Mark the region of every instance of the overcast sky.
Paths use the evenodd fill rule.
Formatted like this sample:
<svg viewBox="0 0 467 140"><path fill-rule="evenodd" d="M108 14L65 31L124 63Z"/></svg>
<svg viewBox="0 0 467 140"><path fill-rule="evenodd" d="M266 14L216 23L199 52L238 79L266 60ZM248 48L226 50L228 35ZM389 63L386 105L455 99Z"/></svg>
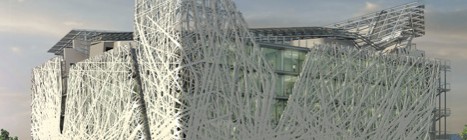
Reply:
<svg viewBox="0 0 467 140"><path fill-rule="evenodd" d="M22 139L30 139L30 80L32 68L50 59L53 55L45 52L67 33L72 29L90 29L124 31L132 31L133 25L133 12L134 2L130 0L68 0L64 1L52 0L0 0L0 127L9 130L11 135L18 136ZM426 35L415 40L419 49L426 50L427 56L450 60L452 69L448 77L452 88L448 98L448 104L452 110L452 115L448 119L448 131L460 132L467 119L467 0L451 0L447 1L431 0L425 0L426 6ZM305 26L321 26L344 20L349 18L406 3L405 0L393 0L389 1L379 0L335 0L331 1L301 0L235 0L238 8L243 14L250 27L282 27Z"/></svg>

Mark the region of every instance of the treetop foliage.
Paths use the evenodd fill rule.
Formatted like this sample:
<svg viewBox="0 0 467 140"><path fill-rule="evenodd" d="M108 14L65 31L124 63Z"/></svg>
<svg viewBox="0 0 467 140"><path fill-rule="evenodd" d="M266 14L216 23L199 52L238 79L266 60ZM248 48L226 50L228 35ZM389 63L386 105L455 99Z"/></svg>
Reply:
<svg viewBox="0 0 467 140"><path fill-rule="evenodd" d="M1 129L0 132L0 140L18 140L18 137L17 136L13 137L11 137L9 136L9 132L3 129Z"/></svg>

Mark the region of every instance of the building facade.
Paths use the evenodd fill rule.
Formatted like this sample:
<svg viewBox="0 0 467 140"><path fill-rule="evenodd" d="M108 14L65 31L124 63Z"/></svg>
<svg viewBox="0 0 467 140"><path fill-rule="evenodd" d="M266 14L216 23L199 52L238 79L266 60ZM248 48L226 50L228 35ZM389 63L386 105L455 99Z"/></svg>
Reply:
<svg viewBox="0 0 467 140"><path fill-rule="evenodd" d="M445 73L449 67L442 61L426 57L422 51L416 49L411 39L424 35L423 5L419 3L410 3L324 27L265 28L249 29L231 0L176 0L172 1L158 0L136 0L135 32L121 32L73 30L48 51L58 56L33 69L32 88L32 134L35 139L244 139L433 139L442 127L441 122L447 110L440 100L446 96L447 88Z"/></svg>

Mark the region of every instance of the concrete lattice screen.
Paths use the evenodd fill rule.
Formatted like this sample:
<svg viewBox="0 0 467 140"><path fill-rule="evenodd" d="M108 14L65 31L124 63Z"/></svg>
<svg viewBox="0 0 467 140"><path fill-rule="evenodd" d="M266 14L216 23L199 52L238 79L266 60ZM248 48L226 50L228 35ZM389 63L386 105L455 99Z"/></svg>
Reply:
<svg viewBox="0 0 467 140"><path fill-rule="evenodd" d="M273 123L272 109L274 105L276 75L262 55L249 32L245 22L231 0L152 0L136 0L135 37L139 45L118 47L100 56L91 58L78 63L69 70L67 80L65 113L63 131L60 133L60 105L62 98L62 59L58 56L33 70L32 100L32 133L34 139L145 139L148 135L153 139L234 139L242 140L259 139L423 139L428 138L435 105L441 63L437 60L422 57L406 56L402 54L379 54L374 51L324 45L311 49L308 53L301 72L290 96L285 109L278 123ZM138 61L146 110L143 110L138 93L137 77L130 51L131 47L137 50L136 57Z"/></svg>
<svg viewBox="0 0 467 140"><path fill-rule="evenodd" d="M60 112L62 91L61 64L63 60L61 57L55 57L50 60L42 65L37 67L33 69L32 84L32 95L31 93L32 101L31 106L32 110L31 115L31 131L32 137L36 139L51 138L59 138L60 127Z"/></svg>
<svg viewBox="0 0 467 140"><path fill-rule="evenodd" d="M69 76L66 103L65 117L63 135L70 138L76 138L109 139L124 139L134 137L141 135L141 124L139 120L140 111L137 99L135 101L136 92L135 88L136 82L133 77L131 58L128 47L123 46L108 52L104 55L92 58L76 64L73 68L70 69Z"/></svg>
<svg viewBox="0 0 467 140"><path fill-rule="evenodd" d="M433 59L395 55L376 55L372 52L352 49L349 50L330 46L323 47L309 52L301 74L295 85L279 124L279 130L293 133L303 139L313 138L320 139L429 139L429 133L433 116L432 112L435 107L436 100L435 96L438 91L441 61ZM285 135L284 139L294 139Z"/></svg>
<svg viewBox="0 0 467 140"><path fill-rule="evenodd" d="M136 26L136 36L140 41L141 56L143 64L141 70L149 73L142 77L146 98L150 123L153 139L180 139L185 137L191 139L252 139L259 138L266 132L270 133L272 129L268 126L270 120L261 118L269 118L269 110L267 106L271 104L272 98L272 90L273 81L269 79L275 79L272 71L260 55L259 47L255 45L248 45L254 43L243 20L234 6L233 1L215 1L183 1L174 2L158 1L150 3L146 1L137 1ZM164 106L164 111L156 109Z"/></svg>

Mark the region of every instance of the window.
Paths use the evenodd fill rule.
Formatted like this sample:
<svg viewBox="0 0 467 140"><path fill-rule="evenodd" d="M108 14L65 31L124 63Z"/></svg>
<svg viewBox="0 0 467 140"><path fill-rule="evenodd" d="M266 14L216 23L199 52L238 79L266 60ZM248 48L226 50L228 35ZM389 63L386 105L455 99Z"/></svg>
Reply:
<svg viewBox="0 0 467 140"><path fill-rule="evenodd" d="M104 53L105 52L106 52L114 48L112 47L107 47L109 46L105 47Z"/></svg>
<svg viewBox="0 0 467 140"><path fill-rule="evenodd" d="M287 97L291 95L292 93L293 87L297 79L297 76L289 75L278 75L276 81L276 96L283 97Z"/></svg>
<svg viewBox="0 0 467 140"><path fill-rule="evenodd" d="M262 48L262 50L264 57L266 60L271 66L273 68L276 70L280 70L281 68L280 50L268 48Z"/></svg>
<svg viewBox="0 0 467 140"><path fill-rule="evenodd" d="M285 50L282 52L283 64L283 69L281 70L285 71L296 72L300 72L302 67L303 62L306 54L303 52L291 50Z"/></svg>
<svg viewBox="0 0 467 140"><path fill-rule="evenodd" d="M276 100L276 102L274 104L273 111L272 109L273 119L273 123L277 124L279 121L283 112L285 109L287 102L287 100Z"/></svg>
<svg viewBox="0 0 467 140"><path fill-rule="evenodd" d="M295 76L283 76L283 87L285 95L286 96L288 97L289 96L292 94L292 91L295 83L297 79L297 77Z"/></svg>

